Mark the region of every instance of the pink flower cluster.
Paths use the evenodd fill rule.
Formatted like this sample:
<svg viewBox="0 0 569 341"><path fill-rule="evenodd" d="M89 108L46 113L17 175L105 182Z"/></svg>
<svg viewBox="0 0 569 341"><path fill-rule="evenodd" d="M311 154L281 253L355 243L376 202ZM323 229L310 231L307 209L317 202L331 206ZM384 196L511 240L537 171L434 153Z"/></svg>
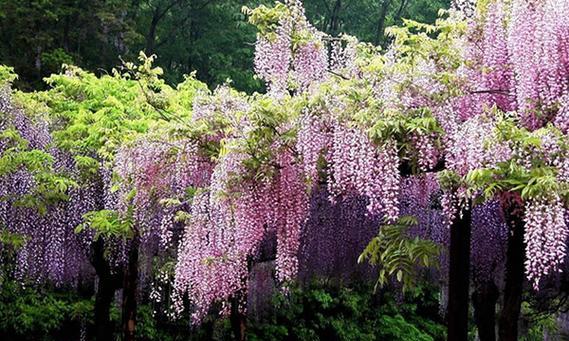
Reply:
<svg viewBox="0 0 569 341"><path fill-rule="evenodd" d="M278 162L282 166L275 184L276 207L272 208L275 215L273 219L276 226L277 242L277 249L276 270L277 280L284 282L293 280L297 274L298 270L298 253L300 245L300 234L308 213L308 197L301 167L293 162L294 161L290 153L285 153L280 156Z"/></svg>
<svg viewBox="0 0 569 341"><path fill-rule="evenodd" d="M436 134L432 134L426 135L423 133L414 133L411 138L413 145L417 152L417 162L420 170L425 172L430 170L434 168L437 164L440 158L441 154L439 150L436 145Z"/></svg>
<svg viewBox="0 0 569 341"><path fill-rule="evenodd" d="M483 69L482 72L482 82L479 90L489 91L486 101L490 106L495 105L504 112L507 112L515 109L515 99L513 86L514 76L510 59L511 59L510 52L508 49L508 38L505 23L505 13L502 2L498 1L490 5L487 11L488 15L484 29L482 60Z"/></svg>
<svg viewBox="0 0 569 341"><path fill-rule="evenodd" d="M568 94L569 84L569 20L566 14L569 13L569 2L555 0L539 1L513 0L508 44L515 76L517 103L519 110L524 114L523 119L527 127L534 129L541 127L547 121L551 119L551 111L558 101Z"/></svg>
<svg viewBox="0 0 569 341"><path fill-rule="evenodd" d="M329 67L327 48L323 42L323 33L319 32L313 28L305 17L304 8L301 1L286 1L290 14L280 19L274 36L270 35L265 36L258 34L255 52L255 72L259 77L267 82L269 93L274 97L279 98L288 93L289 90L297 90L303 92L326 78L326 73ZM293 36L310 36L305 40L293 42Z"/></svg>
<svg viewBox="0 0 569 341"><path fill-rule="evenodd" d="M532 282L535 289L539 288L540 280L544 277L558 270L565 258L567 251L567 246L566 242L569 235L569 229L566 223L566 218L567 210L559 198L552 199L534 199L530 200L526 203L525 214L526 232L524 236L524 240L526 245L526 271L528 279Z"/></svg>
<svg viewBox="0 0 569 341"><path fill-rule="evenodd" d="M377 147L372 143L366 133L356 128L348 128L338 123L334 128L331 147L328 154L330 178L329 185L329 191L334 196L353 193L368 198L369 202L368 207L369 212L374 215L383 214L387 220L393 221L399 216L398 207L398 196L400 179L399 168L399 159L397 147L394 141L388 141L383 146Z"/></svg>
<svg viewBox="0 0 569 341"><path fill-rule="evenodd" d="M325 155L326 151L329 147L331 139L331 135L330 132L322 118L307 112L300 118L299 129L296 144L296 149L302 158L304 172L309 180L313 183L319 182L318 163L321 157Z"/></svg>
<svg viewBox="0 0 569 341"><path fill-rule="evenodd" d="M283 152L276 160L279 165L279 172L271 182L252 183L241 177L247 173L243 165L246 155L233 150L221 158L212 175L211 184L208 190L204 190L194 198L191 211L191 219L187 225L178 254L178 261L176 265L174 307L179 314L183 309L183 297L187 293L195 306L193 321L197 324L207 314L214 303L225 303L243 296L247 291L247 281L250 262L254 260L262 242L272 234L276 234L277 246L276 261L277 279L283 283L296 277L298 269L298 254L300 242L300 230L307 216L308 206L308 198L301 165L296 164L289 153Z"/></svg>
<svg viewBox="0 0 569 341"><path fill-rule="evenodd" d="M496 123L494 118L484 115L480 115L471 118L458 127L449 137L446 153L446 165L447 169L455 171L458 175L463 176L467 175L470 171L481 168L489 168L493 167L499 162L508 160L511 156L511 151L509 146L498 142L495 134Z"/></svg>
<svg viewBox="0 0 569 341"><path fill-rule="evenodd" d="M213 164L200 150L195 142L182 140L174 141L163 141L156 139L143 138L139 140L132 146L122 148L116 156L114 171L122 180L118 199L112 208L124 213L129 204L133 206L135 222L144 242L153 243L158 240L162 248L170 246L173 236L175 207L169 207L162 204L162 200L175 199L181 203L176 206L183 205L186 188L208 186L213 168ZM125 202L131 189L137 191L131 202Z"/></svg>
<svg viewBox="0 0 569 341"><path fill-rule="evenodd" d="M256 75L267 82L269 91L273 96L280 97L284 95L288 88L289 72L292 59L292 48L291 35L293 25L290 18L286 18L280 24L276 32L276 38L273 42L269 38L258 35L255 50L255 58L254 62Z"/></svg>

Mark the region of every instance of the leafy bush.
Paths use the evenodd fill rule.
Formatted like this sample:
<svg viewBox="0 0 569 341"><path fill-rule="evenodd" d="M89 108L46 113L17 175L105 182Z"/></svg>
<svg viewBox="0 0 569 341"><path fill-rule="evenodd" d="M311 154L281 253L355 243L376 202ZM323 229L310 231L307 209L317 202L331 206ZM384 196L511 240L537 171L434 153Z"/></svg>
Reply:
<svg viewBox="0 0 569 341"><path fill-rule="evenodd" d="M444 327L432 318L437 316L438 302L432 290L421 288L416 293L416 303L397 302L386 293L373 294L373 290L367 287L353 288L343 287L339 288L327 286L323 283L316 283L305 290L294 289L287 295L280 295L275 298L274 313L268 321L258 324L252 324L249 336L250 340L437 340L445 339Z"/></svg>
<svg viewBox="0 0 569 341"><path fill-rule="evenodd" d="M5 280L0 291L0 339L7 341L16 340L45 340L74 339L78 338L80 321L88 322L88 315L94 309L92 300L86 300L69 293L42 292L30 287L23 287L17 282Z"/></svg>

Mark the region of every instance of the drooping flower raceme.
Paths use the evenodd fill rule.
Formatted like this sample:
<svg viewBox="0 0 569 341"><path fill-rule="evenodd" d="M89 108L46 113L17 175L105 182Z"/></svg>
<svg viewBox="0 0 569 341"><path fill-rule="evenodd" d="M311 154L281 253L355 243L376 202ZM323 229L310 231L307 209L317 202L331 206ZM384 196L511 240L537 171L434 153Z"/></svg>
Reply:
<svg viewBox="0 0 569 341"><path fill-rule="evenodd" d="M526 232L524 236L524 240L526 244L526 271L528 278L532 283L535 289L538 289L541 278L558 270L565 258L567 250L567 239L569 236L569 229L566 223L566 217L567 211L563 204L559 198L552 199L535 199L529 200L526 204L525 214Z"/></svg>
<svg viewBox="0 0 569 341"><path fill-rule="evenodd" d="M16 253L16 266L14 275L23 282L31 281L36 283L49 282L58 286L67 285L76 286L81 276L89 276L87 253L91 235L86 234L76 235L75 228L81 221L82 215L94 207L98 193L88 186L69 186L69 178L78 173L74 160L66 153L52 146L52 138L48 129L48 124L43 116L33 116L14 103L9 87L0 90L0 158L4 158L0 172L0 229L19 236L25 241ZM63 189L57 193L36 192L52 185L53 180L59 182Z"/></svg>
<svg viewBox="0 0 569 341"><path fill-rule="evenodd" d="M329 151L329 168L331 179L329 183L329 191L333 196L354 193L369 199L368 210L373 215L384 215L389 221L398 218L398 198L400 177L399 170L399 160L397 148L394 142L388 142L377 148L370 140L366 133L354 128L348 128L338 124L334 129L331 147Z"/></svg>

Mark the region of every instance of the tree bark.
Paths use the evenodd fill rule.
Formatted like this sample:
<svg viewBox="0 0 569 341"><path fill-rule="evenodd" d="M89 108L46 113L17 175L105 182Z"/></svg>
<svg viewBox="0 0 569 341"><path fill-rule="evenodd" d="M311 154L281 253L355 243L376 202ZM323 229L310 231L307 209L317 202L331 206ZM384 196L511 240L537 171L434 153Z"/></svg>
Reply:
<svg viewBox="0 0 569 341"><path fill-rule="evenodd" d="M154 47L156 42L156 33L158 25L159 22L161 18L159 15L159 9L157 8L154 13L146 36L145 49L145 53L148 55L152 55L154 51Z"/></svg>
<svg viewBox="0 0 569 341"><path fill-rule="evenodd" d="M138 238L135 237L131 243L128 255L128 262L126 270L124 274L123 295L123 300L122 304L123 308L122 314L123 332L123 341L135 341L135 337L137 305L137 298L138 268L139 246Z"/></svg>
<svg viewBox="0 0 569 341"><path fill-rule="evenodd" d="M115 293L114 285L110 282L108 277L99 277L99 283L95 301L95 326L96 330L95 332L97 341L101 341L112 340L113 332L113 327L110 321L110 309Z"/></svg>
<svg viewBox="0 0 569 341"><path fill-rule="evenodd" d="M93 253L91 261L94 267L99 280L95 300L94 312L95 318L95 339L98 341L106 341L113 340L113 326L110 320L110 310L116 289L120 286L120 275L113 274L104 256L104 242L101 237L93 244Z"/></svg>
<svg viewBox="0 0 569 341"><path fill-rule="evenodd" d="M329 26L328 32L332 35L334 36L338 34L340 26L340 15L342 7L342 5L341 0L336 0L336 1L333 8L332 9Z"/></svg>
<svg viewBox="0 0 569 341"><path fill-rule="evenodd" d="M234 336L236 341L242 341L246 340L246 318L244 314L240 311L239 306L240 299L241 298L237 297L232 299L231 304L231 308L230 321Z"/></svg>
<svg viewBox="0 0 569 341"><path fill-rule="evenodd" d="M488 281L478 285L475 290L472 296L472 300L474 308L474 317L477 328L480 341L496 341L496 304L499 297L499 290L493 281Z"/></svg>
<svg viewBox="0 0 569 341"><path fill-rule="evenodd" d="M469 284L470 266L470 250L471 228L471 204L462 213L462 215L456 218L451 227L451 237L449 255L450 259L449 274L448 309L447 311L448 335L448 341L466 341L468 333Z"/></svg>
<svg viewBox="0 0 569 341"><path fill-rule="evenodd" d="M407 0L401 0L400 6L397 12L396 18L401 19L402 14L405 7L407 3Z"/></svg>
<svg viewBox="0 0 569 341"><path fill-rule="evenodd" d="M504 300L499 322L499 341L514 341L518 339L518 324L521 308L524 277L524 263L525 259L524 246L524 235L523 204L521 200L518 196L510 196L501 202L505 218L509 228L507 257L506 260L506 277L504 291Z"/></svg>
<svg viewBox="0 0 569 341"><path fill-rule="evenodd" d="M158 6L154 8L152 18L146 38L145 47L145 54L149 55L153 54L156 47L156 38L158 26L160 22L165 16L168 13L177 5L181 4L185 2L189 4L191 3L190 1L178 0L170 0L164 7ZM210 2L207 0L206 4Z"/></svg>
<svg viewBox="0 0 569 341"><path fill-rule="evenodd" d="M388 10L391 3L391 0L383 0L382 4L380 8L379 19L376 34L375 41L375 45L379 45L382 40L383 35L384 33L385 25L385 21L387 13Z"/></svg>

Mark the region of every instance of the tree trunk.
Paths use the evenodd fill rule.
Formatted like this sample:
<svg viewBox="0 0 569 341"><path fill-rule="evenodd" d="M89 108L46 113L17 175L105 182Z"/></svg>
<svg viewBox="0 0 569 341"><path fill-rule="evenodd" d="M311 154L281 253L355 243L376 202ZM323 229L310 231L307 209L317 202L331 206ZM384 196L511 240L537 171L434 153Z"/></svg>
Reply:
<svg viewBox="0 0 569 341"><path fill-rule="evenodd" d="M70 51L70 39L69 35L70 31L70 24L71 20L70 15L66 16L64 20L64 24L62 42L63 47L65 51L65 52L69 53Z"/></svg>
<svg viewBox="0 0 569 341"><path fill-rule="evenodd" d="M145 53L150 56L154 53L154 49L156 41L156 33L159 21L161 19L159 15L159 8L156 8L153 15L146 38L145 47Z"/></svg>
<svg viewBox="0 0 569 341"><path fill-rule="evenodd" d="M42 59L41 61L42 50L41 46L38 45L36 48L35 63L34 63L38 78L41 79L42 73Z"/></svg>
<svg viewBox="0 0 569 341"><path fill-rule="evenodd" d="M399 19L401 19L403 11L407 3L407 0L401 0L400 6L397 12L396 18Z"/></svg>
<svg viewBox="0 0 569 341"><path fill-rule="evenodd" d="M341 0L337 0L335 3L334 7L332 9L329 26L328 32L333 36L337 35L339 31L340 27L340 14L342 7Z"/></svg>
<svg viewBox="0 0 569 341"><path fill-rule="evenodd" d="M472 296L472 300L474 308L474 317L477 328L480 341L496 341L496 333L495 329L496 325L496 304L499 297L499 292L497 287L493 281L487 281L477 286Z"/></svg>
<svg viewBox="0 0 569 341"><path fill-rule="evenodd" d="M136 296L137 292L138 274L138 268L139 246L138 238L135 237L131 243L128 255L128 264L124 274L123 295L123 303L122 301L123 309L122 313L123 333L123 341L135 341L136 318L137 306L137 300Z"/></svg>
<svg viewBox="0 0 569 341"><path fill-rule="evenodd" d="M448 333L448 341L463 341L467 340L468 330L469 286L470 264L471 215L471 204L467 208L462 212L462 216L456 218L451 227L451 237L449 255L450 259L449 274L448 309L447 313Z"/></svg>
<svg viewBox="0 0 569 341"><path fill-rule="evenodd" d="M523 203L519 197L511 197L502 202L502 206L509 229L508 242L508 246L506 262L506 277L504 291L504 300L499 322L499 341L514 341L518 339L518 324L521 308L524 277L524 263L525 259L524 248L524 239Z"/></svg>
<svg viewBox="0 0 569 341"><path fill-rule="evenodd" d="M232 299L231 304L231 310L230 319L231 325L235 339L235 340L242 341L246 340L246 318L244 314L240 311L239 306L240 299L241 298L237 297Z"/></svg>
<svg viewBox="0 0 569 341"><path fill-rule="evenodd" d="M95 332L97 341L101 341L112 340L113 334L113 327L110 321L110 308L115 294L114 284L110 281L110 277L99 277L99 282L95 302L95 326L96 330Z"/></svg>
<svg viewBox="0 0 569 341"><path fill-rule="evenodd" d="M375 41L375 45L379 45L379 44L382 40L383 35L384 33L385 25L385 21L387 14L387 12L391 3L391 0L383 0L381 7L380 6L379 20L377 28Z"/></svg>
<svg viewBox="0 0 569 341"><path fill-rule="evenodd" d="M93 255L91 261L98 277L98 285L95 300L94 312L95 318L95 336L97 341L106 341L113 340L113 326L110 320L110 310L114 297L115 292L118 286L117 282L118 280L117 276L112 274L109 266L104 256L104 242L101 237L93 244Z"/></svg>

